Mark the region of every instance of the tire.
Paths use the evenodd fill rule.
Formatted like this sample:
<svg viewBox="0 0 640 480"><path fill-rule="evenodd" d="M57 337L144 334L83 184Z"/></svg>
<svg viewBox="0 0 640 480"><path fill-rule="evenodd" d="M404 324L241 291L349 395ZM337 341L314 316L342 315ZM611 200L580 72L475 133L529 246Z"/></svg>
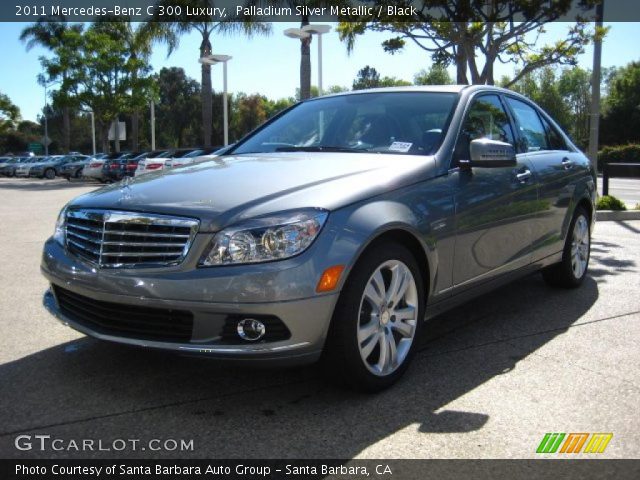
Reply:
<svg viewBox="0 0 640 480"><path fill-rule="evenodd" d="M561 262L546 268L542 272L543 278L547 284L554 287L567 288L576 288L580 286L587 274L590 255L590 238L591 234L589 216L588 212L582 207L578 207L574 213L566 239Z"/></svg>
<svg viewBox="0 0 640 480"><path fill-rule="evenodd" d="M50 168L44 171L44 178L51 180L55 178L55 170Z"/></svg>
<svg viewBox="0 0 640 480"><path fill-rule="evenodd" d="M406 371L414 355L418 338L423 325L425 298L424 282L416 259L406 247L396 243L385 242L374 246L363 254L352 271L341 293L334 312L322 360L325 373L333 380L354 389L370 392L381 391L393 385ZM394 291L401 296L390 295L389 291ZM392 284L396 279L399 283L392 289ZM405 318L400 318L400 310Z"/></svg>

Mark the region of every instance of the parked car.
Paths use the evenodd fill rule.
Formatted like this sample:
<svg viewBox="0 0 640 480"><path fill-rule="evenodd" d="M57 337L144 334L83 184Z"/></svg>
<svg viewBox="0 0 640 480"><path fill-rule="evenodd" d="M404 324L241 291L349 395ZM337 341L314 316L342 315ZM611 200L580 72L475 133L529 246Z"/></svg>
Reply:
<svg viewBox="0 0 640 480"><path fill-rule="evenodd" d="M220 145L215 147L209 147L190 151L186 151L181 155L172 157L165 162L164 168L172 168L197 162L213 158L213 154L222 148Z"/></svg>
<svg viewBox="0 0 640 480"><path fill-rule="evenodd" d="M15 170L19 164L23 161L23 157L13 157L8 160L0 165L0 176L13 177L15 174Z"/></svg>
<svg viewBox="0 0 640 480"><path fill-rule="evenodd" d="M0 157L0 166L3 165L11 159L14 157L7 156L5 157Z"/></svg>
<svg viewBox="0 0 640 480"><path fill-rule="evenodd" d="M88 156L80 154L72 155L52 156L35 163L30 169L28 176L32 177L45 178L50 180L55 178L57 176L61 176L62 168L66 165L75 162L83 160L88 158Z"/></svg>
<svg viewBox="0 0 640 480"><path fill-rule="evenodd" d="M195 151L196 149L190 148L192 149L174 149L163 152L154 157L151 156L140 161L135 172L135 176L136 176L164 169L166 162L175 157L179 157L185 154Z"/></svg>
<svg viewBox="0 0 640 480"><path fill-rule="evenodd" d="M67 163L61 167L60 167L59 171L60 171L59 175L64 178L70 181L73 178L77 179L81 178L84 167L90 163L96 157L90 156L83 156L83 158Z"/></svg>
<svg viewBox="0 0 640 480"><path fill-rule="evenodd" d="M29 177L32 169L35 165L41 162L48 161L49 159L62 157L60 156L47 157L35 156L28 157L23 157L19 163L16 167L13 173L15 177Z"/></svg>
<svg viewBox="0 0 640 480"><path fill-rule="evenodd" d="M104 168L105 162L112 160L118 159L124 155L128 155L130 152L115 152L107 155L101 158L93 158L83 169L82 174L83 178L105 182L107 181Z"/></svg>
<svg viewBox="0 0 640 480"><path fill-rule="evenodd" d="M76 198L61 211L52 237L45 244L41 267L52 288L43 296L46 307L65 324L100 339L132 345L206 355L218 359L297 364L323 359L326 369L352 386L373 392L388 387L403 376L415 351L425 319L539 269L550 286L577 287L584 281L589 262L590 235L595 219L596 180L594 168L551 117L525 97L505 89L478 85L394 88L353 92L306 100L266 123L215 160L132 180L126 187L112 186Z"/></svg>
<svg viewBox="0 0 640 480"><path fill-rule="evenodd" d="M139 157L144 155L145 153L135 152L124 155L117 159L113 159L106 162L103 166L103 175L106 180L112 182L119 181L126 176L133 176L139 161Z"/></svg>

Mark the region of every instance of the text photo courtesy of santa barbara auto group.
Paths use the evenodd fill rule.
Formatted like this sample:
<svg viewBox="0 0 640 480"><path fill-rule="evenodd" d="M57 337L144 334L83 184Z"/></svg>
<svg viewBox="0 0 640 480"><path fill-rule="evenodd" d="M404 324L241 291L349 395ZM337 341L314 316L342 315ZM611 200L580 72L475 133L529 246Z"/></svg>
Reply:
<svg viewBox="0 0 640 480"><path fill-rule="evenodd" d="M0 5L0 480L207 479L215 480L633 479L640 478L640 71L640 4L624 0L18 0Z"/></svg>

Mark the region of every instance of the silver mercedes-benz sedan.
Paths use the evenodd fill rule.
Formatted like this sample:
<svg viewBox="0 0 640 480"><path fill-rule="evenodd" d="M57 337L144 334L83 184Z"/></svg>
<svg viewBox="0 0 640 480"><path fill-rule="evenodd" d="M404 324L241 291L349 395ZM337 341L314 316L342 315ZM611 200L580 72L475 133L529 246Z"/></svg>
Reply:
<svg viewBox="0 0 640 480"><path fill-rule="evenodd" d="M43 304L66 325L100 339L133 345L208 355L217 359L294 364L322 361L328 372L355 387L375 392L393 384L407 369L426 319L512 279L540 270L548 283L562 287L578 287L586 276L595 214L595 173L592 165L551 118L528 99L507 90L483 86L445 86L369 90L312 99L296 105L273 118L211 161L145 175L78 197L62 209L53 235L45 244L41 268L51 285Z"/></svg>

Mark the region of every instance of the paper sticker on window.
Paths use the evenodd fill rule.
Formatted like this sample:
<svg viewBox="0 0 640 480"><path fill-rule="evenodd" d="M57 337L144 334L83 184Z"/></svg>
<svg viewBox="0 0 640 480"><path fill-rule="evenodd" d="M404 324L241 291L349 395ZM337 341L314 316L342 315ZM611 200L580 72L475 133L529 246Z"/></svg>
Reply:
<svg viewBox="0 0 640 480"><path fill-rule="evenodd" d="M393 142L388 148L389 151L400 152L405 153L403 152L408 152L412 146L412 143L406 142Z"/></svg>

